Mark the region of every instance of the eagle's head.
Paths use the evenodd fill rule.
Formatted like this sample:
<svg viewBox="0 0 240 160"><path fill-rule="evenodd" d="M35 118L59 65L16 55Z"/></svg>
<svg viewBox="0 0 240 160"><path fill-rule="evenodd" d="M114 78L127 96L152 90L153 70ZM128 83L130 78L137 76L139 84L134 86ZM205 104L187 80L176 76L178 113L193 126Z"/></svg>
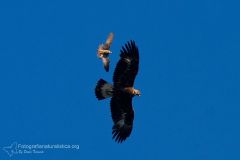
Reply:
<svg viewBox="0 0 240 160"><path fill-rule="evenodd" d="M140 90L134 89L134 95L139 96L141 96L141 94Z"/></svg>

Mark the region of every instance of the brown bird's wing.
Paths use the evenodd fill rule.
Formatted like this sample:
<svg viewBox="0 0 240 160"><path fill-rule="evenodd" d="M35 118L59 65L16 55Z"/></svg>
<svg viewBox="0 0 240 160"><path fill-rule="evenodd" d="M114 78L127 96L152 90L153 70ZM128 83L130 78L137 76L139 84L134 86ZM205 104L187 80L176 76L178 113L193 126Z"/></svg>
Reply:
<svg viewBox="0 0 240 160"><path fill-rule="evenodd" d="M138 72L139 64L139 54L137 46L136 46L134 41L131 41L124 45L126 46L122 48L120 56L120 59L117 64L115 69L113 77L114 87L121 87L119 88L126 87L132 87L134 83L135 78Z"/></svg>
<svg viewBox="0 0 240 160"><path fill-rule="evenodd" d="M98 46L97 54L98 58L101 58L102 54L101 55L101 50L103 50L103 46L105 45L101 44Z"/></svg>
<svg viewBox="0 0 240 160"><path fill-rule="evenodd" d="M104 68L106 71L107 73L109 70L109 65L110 61L108 57L103 57L102 59L104 67Z"/></svg>
<svg viewBox="0 0 240 160"><path fill-rule="evenodd" d="M103 50L104 49L104 45L103 44L99 44L98 49L99 50Z"/></svg>
<svg viewBox="0 0 240 160"><path fill-rule="evenodd" d="M112 31L111 33L109 33L108 37L104 45L103 49L108 50L109 50L113 40L114 35Z"/></svg>
<svg viewBox="0 0 240 160"><path fill-rule="evenodd" d="M120 143L127 139L126 138L130 136L133 127L134 113L132 105L132 97L123 92L115 92L112 98L110 103L111 109L112 118L114 123L112 130L113 139L115 139L115 141L119 143Z"/></svg>

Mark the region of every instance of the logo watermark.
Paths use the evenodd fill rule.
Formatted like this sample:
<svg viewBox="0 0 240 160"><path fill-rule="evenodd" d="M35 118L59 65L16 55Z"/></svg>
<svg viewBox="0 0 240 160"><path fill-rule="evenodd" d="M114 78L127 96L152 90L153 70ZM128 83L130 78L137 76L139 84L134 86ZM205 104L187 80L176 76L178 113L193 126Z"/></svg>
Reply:
<svg viewBox="0 0 240 160"><path fill-rule="evenodd" d="M48 150L57 150L55 149L62 150L79 150L79 145L77 144L23 144L15 142L12 143L12 144L8 146L2 147L3 151L5 151L8 155L10 157L14 156L12 155L29 154L42 154L46 152Z"/></svg>

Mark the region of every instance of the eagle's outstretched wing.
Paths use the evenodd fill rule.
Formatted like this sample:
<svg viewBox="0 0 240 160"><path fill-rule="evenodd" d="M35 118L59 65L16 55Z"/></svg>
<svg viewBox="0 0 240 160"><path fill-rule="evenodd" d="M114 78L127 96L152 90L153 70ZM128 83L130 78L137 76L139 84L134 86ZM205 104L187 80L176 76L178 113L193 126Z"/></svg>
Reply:
<svg viewBox="0 0 240 160"><path fill-rule="evenodd" d="M121 57L119 61L116 66L113 77L114 87L132 87L134 83L135 78L138 72L139 64L139 54L138 49L134 41L131 41L124 45L126 46L122 48L120 56Z"/></svg>
<svg viewBox="0 0 240 160"><path fill-rule="evenodd" d="M120 143L130 136L132 129L133 125L134 113L132 105L132 97L128 96L130 95L124 95L127 93L119 92L115 92L112 98L110 103L111 109L112 117L114 124L112 129L113 139L115 139L116 142Z"/></svg>
<svg viewBox="0 0 240 160"><path fill-rule="evenodd" d="M126 139L131 133L133 125L134 113L132 105L132 96L122 90L123 88L128 87L132 87L134 83L135 78L138 72L139 60L139 55L137 46L136 46L134 41L130 41L122 48L119 61L114 72L113 80L114 92L110 103L111 107L112 118L114 123L114 125L112 129L113 139L115 139L115 141L120 142L120 143Z"/></svg>

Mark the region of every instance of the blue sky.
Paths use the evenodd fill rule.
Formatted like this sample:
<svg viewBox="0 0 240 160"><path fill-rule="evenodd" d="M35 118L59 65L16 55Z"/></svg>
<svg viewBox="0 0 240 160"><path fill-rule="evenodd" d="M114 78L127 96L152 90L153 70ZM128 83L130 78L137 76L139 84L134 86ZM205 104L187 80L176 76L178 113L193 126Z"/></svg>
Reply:
<svg viewBox="0 0 240 160"><path fill-rule="evenodd" d="M20 144L79 144L79 150L47 150L42 154L15 154L11 159L124 159L151 159L174 160L179 159L186 160L239 159L240 137L239 119L240 109L240 80L239 65L240 41L239 2L235 1L211 0L194 1L186 0L181 1L175 0L147 0L97 1L67 1L57 0L25 1L10 0L0 2L0 98L0 122L1 126L0 147L8 146L13 142ZM114 69L119 57L119 48L129 40L135 40L140 50L140 70L135 82L135 88L142 90L142 96L134 98L135 119L133 131L130 138L122 144L118 144L111 140L111 131L112 123L109 107L109 100L98 102L94 95L94 88L99 77L111 82ZM111 30L116 34L112 47L110 73L105 72L100 61L96 56L97 45L103 41ZM1 148L0 159L10 159L7 154Z"/></svg>

